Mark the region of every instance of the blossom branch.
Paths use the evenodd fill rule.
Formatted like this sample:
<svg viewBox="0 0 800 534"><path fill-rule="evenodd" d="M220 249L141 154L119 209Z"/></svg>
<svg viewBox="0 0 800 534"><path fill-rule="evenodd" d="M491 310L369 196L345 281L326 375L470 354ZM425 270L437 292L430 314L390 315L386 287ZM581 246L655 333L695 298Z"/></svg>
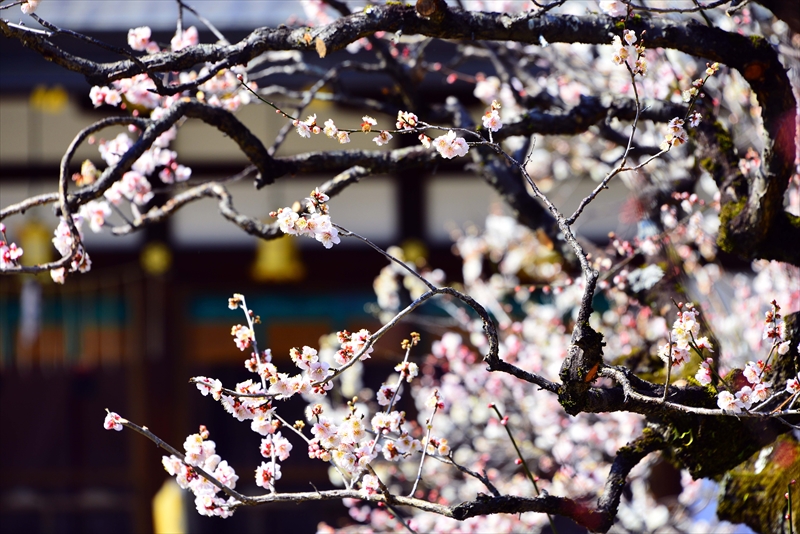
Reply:
<svg viewBox="0 0 800 534"><path fill-rule="evenodd" d="M235 499L241 504L249 505L256 504L255 500L236 491L225 485L199 466L192 465L186 462L184 454L179 451L163 440L156 435L146 427L140 426L126 419L120 418L118 421L121 425L134 431L144 436L161 448L178 458L183 464L203 477L226 494Z"/></svg>

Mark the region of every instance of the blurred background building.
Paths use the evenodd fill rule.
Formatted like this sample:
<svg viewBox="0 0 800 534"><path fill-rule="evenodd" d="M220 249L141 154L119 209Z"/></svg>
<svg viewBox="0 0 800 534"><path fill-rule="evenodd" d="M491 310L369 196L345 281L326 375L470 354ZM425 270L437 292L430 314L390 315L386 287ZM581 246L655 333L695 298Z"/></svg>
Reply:
<svg viewBox="0 0 800 534"><path fill-rule="evenodd" d="M106 407L146 426L177 447L203 423L209 428L219 453L236 468L243 492L257 493L251 475L260 461L258 443L248 426L235 421L186 381L192 376L214 376L230 386L249 377L242 367L244 356L231 342L230 329L242 316L227 309L226 300L233 292L245 293L249 305L263 320L256 334L262 347L270 347L278 362L286 365L290 346L319 346L320 336L342 329L376 328L376 320L369 314L373 280L386 260L354 240L328 250L311 240L286 238L261 244L218 215L214 201L206 200L187 206L166 222L126 237L85 233L94 268L88 274L71 276L63 287L53 284L47 275L0 278L0 532L85 533L152 532L156 509L159 521L194 532L276 532L291 525L293 533L311 531L322 518L331 521L345 509L337 502L311 506L279 505L242 511L229 520L203 518L169 484L160 462L161 451L139 435L104 431L102 424ZM108 114L110 109L92 109L87 82L10 40L0 38L0 203L5 206L36 194L57 190L58 164L66 148L78 131ZM383 245L401 244L411 258L422 255L457 279L460 266L450 252L449 229L472 223L481 225L497 199L492 190L476 176L448 173L445 167L435 175L416 173L368 178L330 201L331 212L338 223ZM128 28L149 25L158 42L168 42L174 31L178 5L169 1L129 1L47 0L36 12L47 21L124 47ZM233 142L200 121L187 121L172 147L197 182L230 177L248 164ZM303 13L298 2L228 0L224 2L198 2L196 7L234 42L255 26L277 25ZM229 185L238 210L267 220L269 212L299 200L331 176L284 178L258 192L245 181ZM50 205L5 220L10 238L24 248L26 263L55 258L50 240L58 221ZM243 108L237 116L268 144L284 122L270 107L257 105ZM287 461L282 491L328 486L326 469L308 467ZM362 111L320 102L307 111L343 124L359 124ZM103 50L60 36L64 48L102 60L118 59ZM279 156L325 148L291 134L279 152ZM411 328L402 327L378 345L378 354L395 355ZM73 159L75 170L87 157L99 165L97 146L85 144ZM443 100L447 94L468 88L440 83L431 87L431 97ZM188 12L183 23L201 29L201 43L216 39ZM380 85L372 81L360 91L365 96L380 96ZM1 16L25 18L15 7ZM108 140L122 130L108 129L100 135ZM356 137L350 147L375 145ZM293 81L300 88L309 86L312 78ZM394 117L378 117L379 124L393 124ZM354 75L345 81L359 88L360 79Z"/></svg>

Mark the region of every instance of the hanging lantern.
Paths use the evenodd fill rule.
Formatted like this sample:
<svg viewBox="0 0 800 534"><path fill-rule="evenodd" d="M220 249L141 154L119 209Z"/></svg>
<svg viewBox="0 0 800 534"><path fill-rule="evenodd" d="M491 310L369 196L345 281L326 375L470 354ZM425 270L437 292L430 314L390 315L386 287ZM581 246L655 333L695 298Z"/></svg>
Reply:
<svg viewBox="0 0 800 534"><path fill-rule="evenodd" d="M287 235L271 240L259 240L257 246L256 257L251 270L251 274L254 280L261 282L274 281L299 281L305 277L306 271L296 247L296 240Z"/></svg>

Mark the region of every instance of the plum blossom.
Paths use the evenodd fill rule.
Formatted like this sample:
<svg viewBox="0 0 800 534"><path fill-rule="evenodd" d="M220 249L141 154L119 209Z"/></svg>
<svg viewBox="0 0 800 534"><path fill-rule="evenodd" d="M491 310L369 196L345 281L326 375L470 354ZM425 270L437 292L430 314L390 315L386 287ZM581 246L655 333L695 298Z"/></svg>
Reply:
<svg viewBox="0 0 800 534"><path fill-rule="evenodd" d="M717 403L720 409L733 412L738 413L742 411L742 403L740 399L732 394L728 391L723 391L718 394L718 399Z"/></svg>
<svg viewBox="0 0 800 534"><path fill-rule="evenodd" d="M198 389L204 397L210 394L214 400L220 400L222 389L222 384L220 380L207 378L206 377L198 376L193 379L195 382Z"/></svg>
<svg viewBox="0 0 800 534"><path fill-rule="evenodd" d="M712 358L707 358L705 361L701 362L700 367L695 375L695 378L701 385L706 386L712 382L711 366L713 362Z"/></svg>
<svg viewBox="0 0 800 534"><path fill-rule="evenodd" d="M627 15L627 8L625 4L619 0L599 0L599 7L603 13L609 16L614 17L621 17Z"/></svg>
<svg viewBox="0 0 800 534"><path fill-rule="evenodd" d="M671 349L672 366L679 367L690 359L691 353L692 345L698 349L703 349L712 351L713 347L707 337L702 337L698 339L699 329L698 312L692 303L687 303L681 307L676 320L673 324L671 335L671 342L664 345L660 348L658 354L665 362L669 360Z"/></svg>
<svg viewBox="0 0 800 534"><path fill-rule="evenodd" d="M754 403L758 402L762 402L767 399L771 392L769 383L760 382L752 387L752 393L751 397Z"/></svg>
<svg viewBox="0 0 800 534"><path fill-rule="evenodd" d="M409 130L415 128L419 122L418 117L414 114L410 112L398 111L397 119L396 124L397 129L405 130Z"/></svg>
<svg viewBox="0 0 800 534"><path fill-rule="evenodd" d="M21 5L21 11L26 15L34 13L38 7L41 0L25 0Z"/></svg>
<svg viewBox="0 0 800 534"><path fill-rule="evenodd" d="M115 412L109 412L105 418L104 423L104 428L108 430L112 430L121 431L123 428L123 423L127 423L128 421Z"/></svg>
<svg viewBox="0 0 800 534"><path fill-rule="evenodd" d="M4 240L0 246L0 268L4 269L18 265L18 260L23 254L23 249L19 247L14 243L7 244Z"/></svg>
<svg viewBox="0 0 800 534"><path fill-rule="evenodd" d="M780 308L774 300L772 303L773 309L765 313L765 324L762 336L762 339L769 340L773 340L780 343L784 338L784 332L785 326L784 321L779 312Z"/></svg>
<svg viewBox="0 0 800 534"><path fill-rule="evenodd" d="M749 409L752 405L753 401L753 389L749 386L745 386L735 393L735 396L741 406L745 409Z"/></svg>
<svg viewBox="0 0 800 534"><path fill-rule="evenodd" d="M467 154L469 148L466 142L463 138L457 137L455 131L451 130L446 134L438 137L433 141L433 145L436 149L444 158L449 159L459 156L463 156Z"/></svg>
<svg viewBox="0 0 800 534"><path fill-rule="evenodd" d="M797 394L800 390L800 374L792 379L787 379L785 391L792 395Z"/></svg>
<svg viewBox="0 0 800 534"><path fill-rule="evenodd" d="M289 458L292 447L290 442L278 432L268 436L262 440L260 451L265 458L271 458L273 454L278 457L282 462Z"/></svg>
<svg viewBox="0 0 800 534"><path fill-rule="evenodd" d="M302 137L307 138L311 137L312 130L316 125L316 114L310 116L304 121L294 120L293 124L295 127L298 134Z"/></svg>
<svg viewBox="0 0 800 534"><path fill-rule="evenodd" d="M65 284L65 268L62 267L60 268L50 270L51 279L58 284Z"/></svg>
<svg viewBox="0 0 800 534"><path fill-rule="evenodd" d="M165 183L169 184L187 181L191 176L192 172L191 168L178 164L174 163L168 167L166 167L159 172L159 178Z"/></svg>
<svg viewBox="0 0 800 534"><path fill-rule="evenodd" d="M612 56L612 60L615 64L620 65L625 63L630 54L628 48L622 44L621 38L618 36L614 36L612 40L612 44L614 48L614 55Z"/></svg>
<svg viewBox="0 0 800 534"><path fill-rule="evenodd" d="M100 143L98 148L102 159L110 166L115 165L134 143L126 133L119 133L117 137L109 141L104 141Z"/></svg>
<svg viewBox="0 0 800 534"><path fill-rule="evenodd" d="M79 213L85 219L89 221L91 230L95 233L101 232L102 228L105 223L105 219L111 215L111 209L106 201L98 200L92 200L82 206Z"/></svg>
<svg viewBox="0 0 800 534"><path fill-rule="evenodd" d="M121 95L117 90L106 86L102 87L97 86L93 86L90 91L89 95L93 105L96 108L105 103L114 106L118 106L122 101Z"/></svg>
<svg viewBox="0 0 800 534"><path fill-rule="evenodd" d="M120 181L114 183L104 194L107 200L118 206L123 197L139 205L144 205L153 198L152 187L147 179L141 173L134 171L129 171L125 173Z"/></svg>
<svg viewBox="0 0 800 534"><path fill-rule="evenodd" d="M173 52L180 50L187 47L197 45L199 41L199 35L196 26L192 26L182 31L180 34L176 33L171 40L171 48Z"/></svg>
<svg viewBox="0 0 800 534"><path fill-rule="evenodd" d="M231 334L234 338L234 342L239 349L243 351L248 348L255 339L254 332L249 328L242 325L236 325L231 329Z"/></svg>
<svg viewBox="0 0 800 534"><path fill-rule="evenodd" d="M668 130L663 141L660 146L661 150L668 150L674 146L680 146L688 141L688 136L683 126L685 122L681 119L676 117L669 121L668 126Z"/></svg>
<svg viewBox="0 0 800 534"><path fill-rule="evenodd" d="M362 118L361 128L363 132L367 132L371 131L372 126L377 125L377 121L373 117L365 115Z"/></svg>
<svg viewBox="0 0 800 534"><path fill-rule="evenodd" d="M501 82L499 78L494 76L490 76L477 82L473 93L475 97L488 105L499 97L501 86Z"/></svg>
<svg viewBox="0 0 800 534"><path fill-rule="evenodd" d="M325 120L323 131L327 137L333 138L337 137L338 129L335 125L332 119Z"/></svg>
<svg viewBox="0 0 800 534"><path fill-rule="evenodd" d="M151 29L146 26L135 28L128 30L128 44L133 50L140 51L145 51L150 43L151 33Z"/></svg>
<svg viewBox="0 0 800 534"><path fill-rule="evenodd" d="M381 131L379 135L373 138L373 140L378 146L382 146L386 144L391 140L393 136L387 131Z"/></svg>
<svg viewBox="0 0 800 534"><path fill-rule="evenodd" d="M125 95L126 99L132 104L136 105L140 105L149 109L153 109L162 104L162 98L158 94L154 92L156 88L155 83L151 80L147 74L139 74L132 77L116 81L113 85L120 93Z"/></svg>
<svg viewBox="0 0 800 534"><path fill-rule="evenodd" d="M70 229L65 219L61 218L59 224L54 232L54 238L51 240L54 246L63 257L71 253L73 244L73 237ZM73 216L77 227L79 219L75 216Z"/></svg>
<svg viewBox="0 0 800 534"><path fill-rule="evenodd" d="M503 122L500 118L500 114L498 110L500 109L500 103L496 100L492 100L492 104L491 106L482 117L483 123L483 127L490 131L495 132L503 127Z"/></svg>
<svg viewBox="0 0 800 534"><path fill-rule="evenodd" d="M380 490L379 480L376 476L368 474L363 477L361 481L361 492L365 495L372 495L378 493Z"/></svg>

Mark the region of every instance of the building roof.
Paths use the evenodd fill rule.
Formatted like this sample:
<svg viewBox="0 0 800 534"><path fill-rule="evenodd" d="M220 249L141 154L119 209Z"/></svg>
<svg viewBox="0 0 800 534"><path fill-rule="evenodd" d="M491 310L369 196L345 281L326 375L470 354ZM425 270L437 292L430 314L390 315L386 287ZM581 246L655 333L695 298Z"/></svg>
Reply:
<svg viewBox="0 0 800 534"><path fill-rule="evenodd" d="M64 28L79 31L121 31L140 26L148 26L155 30L174 30L178 13L178 3L172 0L43 0L37 10L37 14L46 20ZM303 17L302 2L283 0L190 0L187 4L196 10L220 29L251 29L256 26L274 25L286 21L294 15ZM194 15L186 11L184 15L184 26L197 25L199 30L202 24ZM17 10L17 14L5 13L4 18L23 20L27 18Z"/></svg>

